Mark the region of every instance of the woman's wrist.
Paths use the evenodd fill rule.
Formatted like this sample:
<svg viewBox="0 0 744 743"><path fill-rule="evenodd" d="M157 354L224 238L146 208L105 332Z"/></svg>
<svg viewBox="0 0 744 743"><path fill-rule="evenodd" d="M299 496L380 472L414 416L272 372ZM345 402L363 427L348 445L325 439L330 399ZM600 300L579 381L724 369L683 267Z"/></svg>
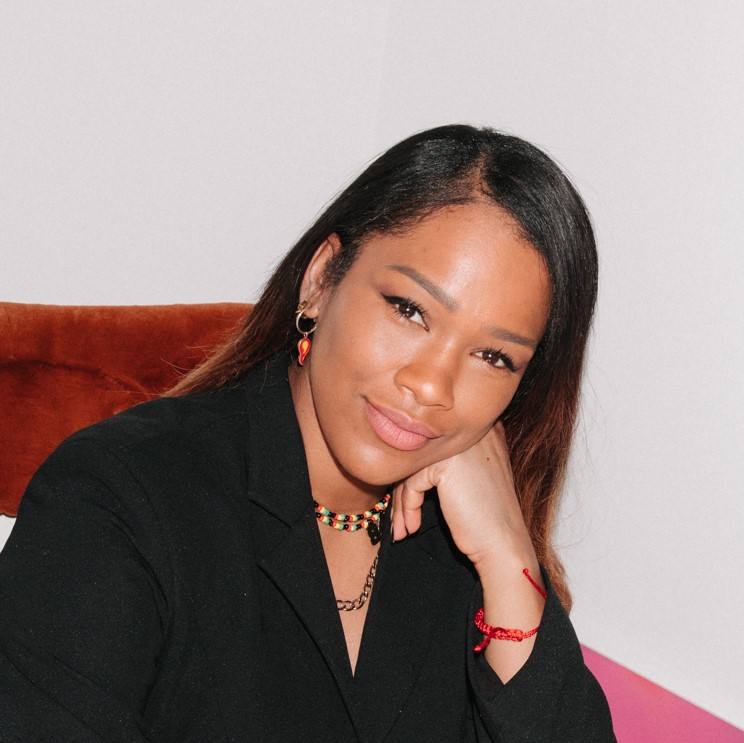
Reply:
<svg viewBox="0 0 744 743"><path fill-rule="evenodd" d="M474 652L482 652L490 643L491 639L502 640L507 640L517 642L521 642L535 635L539 629L539 625L529 630L525 630L518 628L506 628L499 626L488 625L485 621L485 611L482 607L476 614L474 619L477 628L484 636L484 640L474 648ZM543 600L547 599L547 594L530 575L529 571L526 567L522 572L525 577L542 598Z"/></svg>
<svg viewBox="0 0 744 743"><path fill-rule="evenodd" d="M474 621L483 638L473 649L477 653L483 652L485 659L504 683L510 680L526 662L532 651L542 618L546 596L536 560L534 570L528 567L517 568L508 560L496 563L497 567L485 572L481 577L483 596L483 608L477 612Z"/></svg>
<svg viewBox="0 0 744 743"><path fill-rule="evenodd" d="M525 527L520 533L509 532L493 538L491 548L469 556L480 579L481 584L519 575L523 569L527 568L536 580L541 581L538 559L527 531Z"/></svg>
<svg viewBox="0 0 744 743"><path fill-rule="evenodd" d="M538 625L541 619L545 602L545 588L537 559L530 544L530 549L519 554L513 552L495 553L483 558L475 566L479 576L483 594L484 619L489 625L530 629Z"/></svg>

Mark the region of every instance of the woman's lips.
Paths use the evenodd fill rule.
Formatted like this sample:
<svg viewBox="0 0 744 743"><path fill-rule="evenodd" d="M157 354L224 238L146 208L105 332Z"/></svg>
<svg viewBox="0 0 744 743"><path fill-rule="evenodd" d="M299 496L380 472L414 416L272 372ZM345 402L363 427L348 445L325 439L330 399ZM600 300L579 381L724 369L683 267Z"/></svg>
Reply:
<svg viewBox="0 0 744 743"><path fill-rule="evenodd" d="M411 451L421 448L427 441L437 437L434 433L424 425L412 421L402 414L386 408L375 406L367 401L366 410L371 426L379 438L385 443L394 448L404 451Z"/></svg>

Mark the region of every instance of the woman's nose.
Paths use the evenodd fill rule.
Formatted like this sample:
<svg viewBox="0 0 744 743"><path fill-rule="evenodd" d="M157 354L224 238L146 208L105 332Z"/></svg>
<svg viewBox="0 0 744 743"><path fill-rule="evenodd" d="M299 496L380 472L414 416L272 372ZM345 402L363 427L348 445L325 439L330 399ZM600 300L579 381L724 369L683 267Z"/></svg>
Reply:
<svg viewBox="0 0 744 743"><path fill-rule="evenodd" d="M428 358L412 360L399 369L395 377L396 384L400 387L409 391L420 406L438 406L449 410L454 403L455 365L452 360L447 358L443 354Z"/></svg>

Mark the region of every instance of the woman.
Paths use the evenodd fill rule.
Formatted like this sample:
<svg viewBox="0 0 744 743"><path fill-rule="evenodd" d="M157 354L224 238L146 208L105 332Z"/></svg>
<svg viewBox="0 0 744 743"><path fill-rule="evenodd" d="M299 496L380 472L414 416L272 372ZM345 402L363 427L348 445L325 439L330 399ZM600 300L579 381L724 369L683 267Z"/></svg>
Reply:
<svg viewBox="0 0 744 743"><path fill-rule="evenodd" d="M613 741L606 701L585 666L566 612L570 602L561 567L550 543L552 527L575 419L584 350L596 295L596 253L589 219L578 195L550 158L522 140L486 129L451 125L414 135L382 155L334 201L283 260L239 334L166 397L89 428L64 443L33 478L2 561L4 683L10 695L1 728L23 740L278 740Z"/></svg>

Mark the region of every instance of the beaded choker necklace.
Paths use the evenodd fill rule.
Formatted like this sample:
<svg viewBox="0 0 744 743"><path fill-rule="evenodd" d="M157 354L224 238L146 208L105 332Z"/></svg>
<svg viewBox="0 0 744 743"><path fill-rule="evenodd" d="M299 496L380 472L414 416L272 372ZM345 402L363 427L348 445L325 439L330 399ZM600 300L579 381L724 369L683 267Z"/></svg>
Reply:
<svg viewBox="0 0 744 743"><path fill-rule="evenodd" d="M333 512L324 506L313 500L316 516L319 521L341 531L356 531L360 529L366 529L373 544L377 544L381 539L380 529L381 521L392 497L388 492L373 508L358 514L346 514Z"/></svg>

